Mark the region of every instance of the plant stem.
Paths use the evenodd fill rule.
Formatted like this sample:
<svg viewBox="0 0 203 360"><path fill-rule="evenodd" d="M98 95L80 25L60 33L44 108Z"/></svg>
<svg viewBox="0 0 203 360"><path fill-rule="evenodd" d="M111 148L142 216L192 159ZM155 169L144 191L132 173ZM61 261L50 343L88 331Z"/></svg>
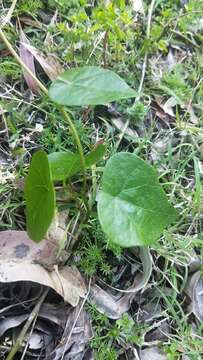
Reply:
<svg viewBox="0 0 203 360"><path fill-rule="evenodd" d="M135 104L140 99L144 82L145 75L146 73L148 58L148 51L146 51L143 64L141 78L139 87L138 91L138 95L135 100ZM146 39L149 40L150 38L151 23L153 10L155 4L155 0L152 0L150 6L149 6L147 22Z"/></svg>
<svg viewBox="0 0 203 360"><path fill-rule="evenodd" d="M75 140L76 145L78 149L79 154L83 173L83 188L84 194L85 196L86 189L86 185L87 181L86 180L85 163L85 159L80 139L78 135L78 133L69 115L65 110L63 106L59 106L55 104L58 109L61 113L69 125L70 129ZM1 28L0 29L0 37L12 55L13 55L16 60L29 75L35 80L39 87L45 95L48 95L48 90L29 68L21 59L14 49L13 47L5 35Z"/></svg>
<svg viewBox="0 0 203 360"><path fill-rule="evenodd" d="M80 157L83 172L84 190L84 194L86 190L86 182L85 165L85 160L83 151L80 139L77 131L73 123L68 114L65 110L63 106L60 106L58 107L60 111L63 115L64 118L67 122L68 123L72 133L75 139L75 140L78 150Z"/></svg>
<svg viewBox="0 0 203 360"><path fill-rule="evenodd" d="M22 344L23 341L32 323L38 314L41 306L46 297L49 290L49 288L45 289L45 290L32 311L29 316L18 337L15 343L7 357L6 360L12 360Z"/></svg>

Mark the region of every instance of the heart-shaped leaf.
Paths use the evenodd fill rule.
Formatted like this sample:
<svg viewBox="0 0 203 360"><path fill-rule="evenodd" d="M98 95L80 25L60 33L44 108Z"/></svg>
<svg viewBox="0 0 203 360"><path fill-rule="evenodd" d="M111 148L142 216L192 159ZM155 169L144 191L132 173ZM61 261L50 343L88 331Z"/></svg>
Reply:
<svg viewBox="0 0 203 360"><path fill-rule="evenodd" d="M26 216L27 230L29 237L33 240L37 242L43 239L49 227L54 216L55 210L55 194L51 174L48 158L44 151L37 151L33 156L25 183Z"/></svg>
<svg viewBox="0 0 203 360"><path fill-rule="evenodd" d="M70 151L65 151L67 152L55 152L49 155L48 156L49 161L51 169L52 177L53 181L60 181L64 180L73 175L81 170L81 163L79 154L75 154ZM102 144L100 144L88 154L85 157L85 163L87 168L90 167L98 161L104 156L106 150L106 146Z"/></svg>
<svg viewBox="0 0 203 360"><path fill-rule="evenodd" d="M175 209L170 205L164 192L157 179L156 173L154 169L140 158L133 154L121 152L115 155L107 162L102 179L102 189L98 197L98 214L101 225L109 240L124 247L149 245L157 240L166 226L175 219L177 214Z"/></svg>
<svg viewBox="0 0 203 360"><path fill-rule="evenodd" d="M74 106L83 106L103 104L114 101L127 98L134 97L136 96L136 92L127 85L125 81L112 71L94 66L88 66L80 68L72 69L66 71L53 82L49 90L49 94L51 99L61 105Z"/></svg>

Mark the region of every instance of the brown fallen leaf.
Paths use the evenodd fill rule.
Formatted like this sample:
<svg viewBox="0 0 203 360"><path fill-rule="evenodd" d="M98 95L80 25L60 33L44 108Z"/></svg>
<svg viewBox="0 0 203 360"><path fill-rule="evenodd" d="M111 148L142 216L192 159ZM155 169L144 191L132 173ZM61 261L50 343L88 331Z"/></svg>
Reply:
<svg viewBox="0 0 203 360"><path fill-rule="evenodd" d="M20 260L24 261L37 262L49 261L50 266L56 264L56 255L57 247L53 244L46 241L48 240L44 240L37 244L30 239L25 231L15 231L9 230L7 231L0 232L0 262L2 261L11 259L16 262Z"/></svg>
<svg viewBox="0 0 203 360"><path fill-rule="evenodd" d="M37 332L33 332L29 338L28 340L28 344L29 350L38 350L42 348L43 346L43 335Z"/></svg>
<svg viewBox="0 0 203 360"><path fill-rule="evenodd" d="M150 252L148 248L140 247L140 257L142 261L143 271L142 277L139 275L135 277L133 284L127 290L123 290L112 288L113 290L117 290L125 294L122 296L116 297L112 295L106 291L96 284L91 286L90 290L89 301L95 305L98 311L104 314L108 317L112 319L119 319L122 315L124 313L128 311L131 305L131 303L136 293L144 288L147 284L151 275L152 269L152 260ZM134 253L134 250L131 251Z"/></svg>
<svg viewBox="0 0 203 360"><path fill-rule="evenodd" d="M32 54L26 47L26 45L29 45L30 43L28 39L22 29L19 23L20 31L20 44L19 49L20 57L24 64L31 70L34 75L36 75L34 62L34 58ZM38 91L38 85L36 81L34 80L32 76L23 69L23 74L26 82L29 88L33 93L37 93Z"/></svg>
<svg viewBox="0 0 203 360"><path fill-rule="evenodd" d="M27 43L23 43L23 45L28 52L37 60L43 69L44 71L50 79L51 80L53 80L57 78L59 74L61 74L64 70L62 66L57 59L57 58L50 54L46 55L45 54L34 47Z"/></svg>
<svg viewBox="0 0 203 360"><path fill-rule="evenodd" d="M37 283L51 288L56 291L59 295L63 297L64 301L67 302L73 306L77 306L79 301L80 297L84 297L86 292L86 288L82 278L77 268L73 267L66 266L61 269L57 269L57 267L51 271L46 270L43 266L31 262L31 261L22 259L16 260L12 260L7 259L1 260L0 267L0 283L7 283L19 281L27 281Z"/></svg>
<svg viewBox="0 0 203 360"><path fill-rule="evenodd" d="M185 292L189 297L191 301L191 303L189 306L189 311L193 313L200 322L202 322L203 320L203 282L202 275L201 271L197 271L190 277L186 286Z"/></svg>
<svg viewBox="0 0 203 360"><path fill-rule="evenodd" d="M36 20L32 20L31 18L27 17L21 16L19 19L20 22L25 24L34 28L38 28L42 30L46 30L46 25L43 24Z"/></svg>
<svg viewBox="0 0 203 360"><path fill-rule="evenodd" d="M37 244L30 239L25 231L15 231L11 230L5 231L0 232L0 261L6 259L20 260L19 259L32 261L33 262L38 263L47 268L48 270L53 269L53 266L59 263L62 258L65 254L65 251L63 251L67 235L66 222L67 224L68 213L64 211L57 214L54 219L51 225L46 238ZM67 252L66 254L67 258L68 256Z"/></svg>
<svg viewBox="0 0 203 360"><path fill-rule="evenodd" d="M167 355L163 354L158 348L159 347L151 347L143 350L141 350L140 355L140 360L167 360Z"/></svg>
<svg viewBox="0 0 203 360"><path fill-rule="evenodd" d="M84 309L80 309L81 304L78 304L78 306L72 310L68 318L67 324L61 340L58 345L50 355L48 360L52 360L71 359L83 359L83 357L86 345L93 336L93 333L89 317L87 313ZM74 328L73 327L74 322L77 317L77 321Z"/></svg>
<svg viewBox="0 0 203 360"><path fill-rule="evenodd" d="M54 324L63 328L65 327L66 319L68 315L68 310L69 312L70 307L62 302L60 303L55 304L51 303L43 303L40 309L38 317L46 320L46 322L48 321Z"/></svg>
<svg viewBox="0 0 203 360"><path fill-rule="evenodd" d="M16 327L20 325L28 318L29 314L28 312L27 314L19 315L14 316L14 315L7 317L4 318L6 319L1 319L0 326L0 337L8 330Z"/></svg>
<svg viewBox="0 0 203 360"><path fill-rule="evenodd" d="M22 231L6 231L0 232L0 282L5 283L20 281L29 281L44 285L53 289L64 298L64 300L74 306L78 304L80 297L85 296L86 289L79 271L74 267L64 267L58 270L58 256L59 250L63 249L64 238L66 240L66 226L65 226L67 214L60 213L51 227L48 234L47 238L38 244L37 244L30 240L26 232Z"/></svg>
<svg viewBox="0 0 203 360"><path fill-rule="evenodd" d="M118 118L112 118L111 120L112 122L115 126L120 132L123 132L126 133L124 134L133 138L138 138L138 135L136 131L128 126L127 127L126 129L126 124L121 117L116 117Z"/></svg>
<svg viewBox="0 0 203 360"><path fill-rule="evenodd" d="M166 101L160 96L155 96L155 102L157 106L158 104L159 109L161 109L165 115L165 116L168 115L171 117L175 117L174 108L177 104L177 100L173 97L171 97L167 100Z"/></svg>

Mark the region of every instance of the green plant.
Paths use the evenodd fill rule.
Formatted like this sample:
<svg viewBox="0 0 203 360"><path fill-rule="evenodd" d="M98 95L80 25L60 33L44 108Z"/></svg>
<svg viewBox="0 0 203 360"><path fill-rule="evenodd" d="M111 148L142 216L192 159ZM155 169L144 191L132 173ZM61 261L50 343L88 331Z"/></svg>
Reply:
<svg viewBox="0 0 203 360"><path fill-rule="evenodd" d="M39 0L32 0L30 1L26 0L22 0L19 2L19 6L18 11L20 13L27 13L32 14L32 16L37 14L38 11L43 8L43 1Z"/></svg>
<svg viewBox="0 0 203 360"><path fill-rule="evenodd" d="M136 96L136 92L126 84L126 82L112 71L93 66L73 69L66 71L52 82L49 91L44 86L18 56L1 29L0 36L19 64L34 78L41 90L50 97L69 125L78 149L78 155L68 151L47 156L45 152L41 151L34 154L26 180L25 190L27 229L29 236L36 241L42 240L46 234L54 216L56 209L55 193L53 185L54 181L62 181L65 188L71 177L82 170L83 174L83 191L82 196L88 216L90 210L87 202L86 193L87 187L86 168L91 166L103 157L105 148L101 144L85 157L78 133L71 119L63 106L93 106ZM157 179L154 169L134 154L122 153L113 156L108 162L105 168L102 181L102 189L98 198L98 215L100 223L110 242L126 247L149 245L156 241L166 226L176 218L176 212L168 202L166 196ZM74 191L72 197L77 197Z"/></svg>
<svg viewBox="0 0 203 360"><path fill-rule="evenodd" d="M164 192L159 184L154 170L141 159L133 154L120 153L115 155L110 159L105 168L102 181L102 189L98 198L98 215L102 228L110 241L124 247L152 244L160 235L164 228L176 217L176 212L168 202ZM62 181L64 185L84 167L89 168L105 154L105 146L101 144L83 158L84 165L81 160L81 155L69 151L52 153L47 157L45 152L40 151L33 156L26 182L25 192L27 215L27 230L29 235L33 240L40 241L46 234L55 212L54 191L51 182ZM59 105L80 106L96 105L135 96L135 92L117 75L111 71L93 67L83 67L85 68L72 69L65 72L52 83L49 92L50 98ZM77 132L74 129L74 135L79 143Z"/></svg>
<svg viewBox="0 0 203 360"><path fill-rule="evenodd" d="M117 320L113 323L104 315L98 312L94 305L88 305L87 307L92 319L94 331L94 337L90 344L91 347L94 351L97 359L104 359L104 358L108 360L117 359L117 345L120 343L126 344L128 346L138 345L142 345L144 341L144 334L146 333L148 326L141 324L136 324L132 317L126 313L123 314L121 318Z"/></svg>

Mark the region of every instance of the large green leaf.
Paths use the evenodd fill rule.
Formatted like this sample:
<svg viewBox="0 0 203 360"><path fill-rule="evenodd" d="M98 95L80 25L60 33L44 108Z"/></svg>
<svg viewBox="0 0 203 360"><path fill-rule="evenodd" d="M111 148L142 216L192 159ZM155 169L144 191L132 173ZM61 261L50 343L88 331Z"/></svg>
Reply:
<svg viewBox="0 0 203 360"><path fill-rule="evenodd" d="M65 151L67 152L57 152L51 153L48 157L51 169L52 177L54 181L59 181L64 180L73 175L81 170L81 163L79 154L75 154L70 151ZM85 163L87 168L90 167L104 156L106 150L106 146L102 144L100 144L93 150L88 154L85 157Z"/></svg>
<svg viewBox="0 0 203 360"><path fill-rule="evenodd" d="M26 178L25 185L26 214L27 231L30 238L37 242L43 239L46 234L49 227L54 216L55 210L55 194L53 186L48 158L44 151L38 151L33 155L28 174Z"/></svg>
<svg viewBox="0 0 203 360"><path fill-rule="evenodd" d="M134 97L136 96L136 92L127 85L125 81L112 71L93 66L86 66L86 67L71 69L66 71L54 81L53 81L49 90L49 94L51 99L61 105L74 106L82 106L103 104L114 101L127 98Z"/></svg>
<svg viewBox="0 0 203 360"><path fill-rule="evenodd" d="M159 183L154 169L134 154L126 153L121 152L115 155L107 162L102 179L102 189L98 197L98 214L101 225L109 240L124 247L149 245L157 240L166 226L175 219L177 214L175 209L171 206L167 199L166 195Z"/></svg>

